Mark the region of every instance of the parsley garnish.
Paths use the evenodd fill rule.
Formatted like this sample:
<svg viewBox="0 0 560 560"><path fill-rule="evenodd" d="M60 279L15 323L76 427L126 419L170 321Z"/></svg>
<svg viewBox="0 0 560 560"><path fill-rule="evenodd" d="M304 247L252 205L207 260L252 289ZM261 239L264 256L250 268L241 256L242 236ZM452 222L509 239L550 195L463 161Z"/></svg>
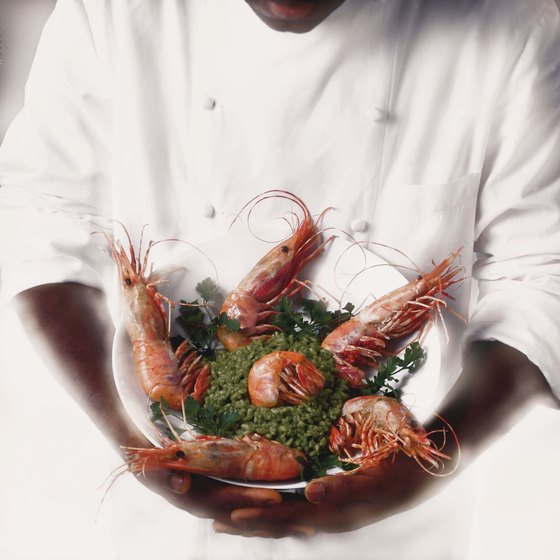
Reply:
<svg viewBox="0 0 560 560"><path fill-rule="evenodd" d="M279 327L286 334L292 334L299 338L304 338L308 336L312 336L321 340L335 328L347 320L351 318L354 307L352 303L347 303L344 308L333 311L327 311L325 302L320 300L304 299L300 300L301 310L296 310L293 302L284 295L275 307L277 313L274 319L274 324Z"/></svg>
<svg viewBox="0 0 560 560"><path fill-rule="evenodd" d="M302 480L307 481L327 475L327 471L337 467L346 470L352 470L357 467L357 465L341 461L339 459L336 455L328 452L322 452L314 459L312 459L308 462L301 462L304 466L301 475Z"/></svg>
<svg viewBox="0 0 560 560"><path fill-rule="evenodd" d="M163 397L161 397L159 401L152 402L150 405L151 415L151 419L153 423L159 420L163 419L164 415L168 415L172 413Z"/></svg>
<svg viewBox="0 0 560 560"><path fill-rule="evenodd" d="M150 409L151 413L150 418L153 423L163 420L166 417L171 416L183 420L182 416L176 411L171 410L167 404L165 398L161 397L159 401L152 402L150 405ZM166 422L165 422L158 426L158 431L160 431L172 440L177 439L177 435Z"/></svg>
<svg viewBox="0 0 560 560"><path fill-rule="evenodd" d="M406 348L402 358L398 356L391 357L380 366L377 373L373 379L366 379L366 386L360 389L360 394L365 395L375 395L379 394L395 398L400 400L400 391L391 386L391 383L396 383L399 381L395 376L401 372L406 370L412 373L417 370L421 363L425 358L425 352L418 342L413 342Z"/></svg>
<svg viewBox="0 0 560 560"><path fill-rule="evenodd" d="M219 289L216 283L210 278L206 278L197 284L195 288L198 294L200 295L204 302L210 302L214 301L214 296L217 295Z"/></svg>
<svg viewBox="0 0 560 560"><path fill-rule="evenodd" d="M214 299L218 292L218 287L211 278L207 278L196 285L196 290L202 300L202 304L197 300L190 302L181 301L182 305L176 320L182 329L191 344L199 354L211 360L215 358L216 340L216 333L219 327L225 327L232 331L239 331L239 322L222 313L216 316L211 312ZM176 343L182 341L181 336Z"/></svg>
<svg viewBox="0 0 560 560"><path fill-rule="evenodd" d="M202 407L199 402L189 396L185 402L185 413L187 422L195 428L201 434L215 435L224 437L230 435L234 432L241 420L241 416L238 412L231 410L226 410L218 411L211 405Z"/></svg>

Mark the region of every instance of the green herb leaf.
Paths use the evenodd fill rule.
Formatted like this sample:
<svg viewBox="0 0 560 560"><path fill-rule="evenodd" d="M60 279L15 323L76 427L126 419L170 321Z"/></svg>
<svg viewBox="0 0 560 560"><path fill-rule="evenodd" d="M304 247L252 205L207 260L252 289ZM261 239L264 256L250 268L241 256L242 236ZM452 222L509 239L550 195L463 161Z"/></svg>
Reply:
<svg viewBox="0 0 560 560"><path fill-rule="evenodd" d="M226 437L234 432L241 421L241 416L236 411L228 410L217 411L212 405L206 406L201 406L196 400L191 397L187 397L185 404L185 413L187 422L193 426L200 434L216 435Z"/></svg>
<svg viewBox="0 0 560 560"><path fill-rule="evenodd" d="M182 416L175 411L172 411L168 406L164 398L162 396L159 401L150 403L150 417L152 422L161 421L164 417L173 416L182 420ZM169 427L166 422L157 429L172 440L176 439L176 435Z"/></svg>
<svg viewBox="0 0 560 560"><path fill-rule="evenodd" d="M185 415L188 422L192 424L192 421L197 419L200 411L200 403L193 398L189 396L184 402Z"/></svg>
<svg viewBox="0 0 560 560"><path fill-rule="evenodd" d="M240 324L238 320L229 318L225 312L219 315L211 321L218 327L224 327L231 331L235 332L240 329Z"/></svg>
<svg viewBox="0 0 560 560"><path fill-rule="evenodd" d="M392 385L400 380L395 376L404 371L408 371L412 373L417 370L422 361L425 359L425 352L418 342L414 342L406 348L402 358L398 356L389 357L380 367L373 380L366 378L366 386L359 390L361 395L375 395L379 394L395 398L400 399L400 392Z"/></svg>
<svg viewBox="0 0 560 560"><path fill-rule="evenodd" d="M325 302L320 300L302 299L300 303L301 310L296 309L295 304L284 295L274 308L277 312L274 320L274 324L282 329L285 334L292 334L299 338L303 338L307 336L313 336L321 340L335 328L351 317L354 307L351 303L347 303L343 309L332 311L327 310Z"/></svg>
<svg viewBox="0 0 560 560"><path fill-rule="evenodd" d="M170 410L164 398L162 396L159 401L153 402L150 404L151 416L151 420L154 422L162 419L166 415L170 414Z"/></svg>
<svg viewBox="0 0 560 560"><path fill-rule="evenodd" d="M416 370L425 358L425 351L418 342L414 342L406 348L402 360L402 368L411 371Z"/></svg>
<svg viewBox="0 0 560 560"><path fill-rule="evenodd" d="M206 309L204 305L199 304L198 300L188 303L183 301L176 321L183 331L191 344L197 352L206 358L212 360L215 358L215 351L217 344L216 337L216 333L219 327L225 327L232 331L237 331L240 327L239 323L236 319L231 319L224 313L212 318L204 311Z"/></svg>
<svg viewBox="0 0 560 560"><path fill-rule="evenodd" d="M328 452L320 453L317 458L306 463L302 471L301 476L302 480L308 481L315 478L319 478L326 475L328 470L335 467L344 468L345 463L341 462L337 456Z"/></svg>
<svg viewBox="0 0 560 560"><path fill-rule="evenodd" d="M188 338L195 347L200 346L205 346L207 339L205 332L205 324L206 316L197 300L188 303L182 300L179 310L179 314L176 320L179 325Z"/></svg>
<svg viewBox="0 0 560 560"><path fill-rule="evenodd" d="M199 295L200 295L204 302L208 302L213 301L214 297L218 291L218 287L216 283L210 278L206 278L197 284L195 289Z"/></svg>

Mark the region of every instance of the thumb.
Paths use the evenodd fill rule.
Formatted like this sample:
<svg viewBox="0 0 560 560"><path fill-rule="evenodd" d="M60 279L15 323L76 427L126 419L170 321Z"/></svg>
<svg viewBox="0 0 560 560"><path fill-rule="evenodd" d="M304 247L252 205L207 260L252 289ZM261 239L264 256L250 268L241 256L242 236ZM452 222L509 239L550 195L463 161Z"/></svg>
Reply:
<svg viewBox="0 0 560 560"><path fill-rule="evenodd" d="M343 473L319 478L312 481L308 484L305 490L305 496L308 501L317 505L324 504L332 505L355 501L361 501L369 499L377 494L382 494L385 486L386 478L384 470L378 469L361 472Z"/></svg>
<svg viewBox="0 0 560 560"><path fill-rule="evenodd" d="M147 487L158 494L170 492L177 495L184 495L190 490L191 484L191 477L189 473L175 471L171 470L160 469L143 473L139 473L136 478Z"/></svg>
<svg viewBox="0 0 560 560"><path fill-rule="evenodd" d="M191 478L190 474L186 473L179 473L173 472L169 474L168 480L168 484L172 491L179 495L183 495L188 492L191 486Z"/></svg>

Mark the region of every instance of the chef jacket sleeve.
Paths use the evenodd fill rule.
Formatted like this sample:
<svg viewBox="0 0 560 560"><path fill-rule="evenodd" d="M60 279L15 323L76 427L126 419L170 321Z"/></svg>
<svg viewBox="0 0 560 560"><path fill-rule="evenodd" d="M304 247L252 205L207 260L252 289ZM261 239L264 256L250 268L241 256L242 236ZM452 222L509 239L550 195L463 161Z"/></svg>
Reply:
<svg viewBox="0 0 560 560"><path fill-rule="evenodd" d="M107 258L99 248L103 244L101 236L91 234L107 224L110 179L108 142L111 136L111 114L107 91L107 79L102 72L85 9L81 0L59 0L44 29L26 87L24 107L10 127L0 150L0 265L2 302L23 290L44 283L72 281L94 286L102 286L99 263Z"/></svg>
<svg viewBox="0 0 560 560"><path fill-rule="evenodd" d="M560 397L560 105L560 17L555 3L549 0L538 23L506 72L502 97L497 100L494 126L488 142L488 158L484 171L478 210L475 250L478 256L473 273L479 293L477 302L472 312L466 340L495 339L518 349L542 370L556 396Z"/></svg>

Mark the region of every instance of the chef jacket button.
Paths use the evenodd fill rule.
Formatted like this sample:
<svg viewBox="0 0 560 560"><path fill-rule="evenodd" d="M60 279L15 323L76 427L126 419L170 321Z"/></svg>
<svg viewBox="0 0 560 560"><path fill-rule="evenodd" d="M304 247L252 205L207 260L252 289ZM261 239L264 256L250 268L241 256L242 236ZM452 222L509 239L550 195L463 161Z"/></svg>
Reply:
<svg viewBox="0 0 560 560"><path fill-rule="evenodd" d="M202 100L201 107L202 105L202 109L210 111L214 109L216 105L216 100L213 98L209 96L205 96Z"/></svg>
<svg viewBox="0 0 560 560"><path fill-rule="evenodd" d="M365 232L368 228L368 223L366 220L362 219L356 219L354 220L353 220L350 226L352 231L356 233L358 233Z"/></svg>
<svg viewBox="0 0 560 560"><path fill-rule="evenodd" d="M378 122L378 123L382 122L386 119L387 115L386 111L381 108L377 107L376 107L369 109L367 112L367 118L372 121L374 122Z"/></svg>
<svg viewBox="0 0 560 560"><path fill-rule="evenodd" d="M213 218L215 215L215 207L210 204L206 204L202 209L202 216L208 218Z"/></svg>

